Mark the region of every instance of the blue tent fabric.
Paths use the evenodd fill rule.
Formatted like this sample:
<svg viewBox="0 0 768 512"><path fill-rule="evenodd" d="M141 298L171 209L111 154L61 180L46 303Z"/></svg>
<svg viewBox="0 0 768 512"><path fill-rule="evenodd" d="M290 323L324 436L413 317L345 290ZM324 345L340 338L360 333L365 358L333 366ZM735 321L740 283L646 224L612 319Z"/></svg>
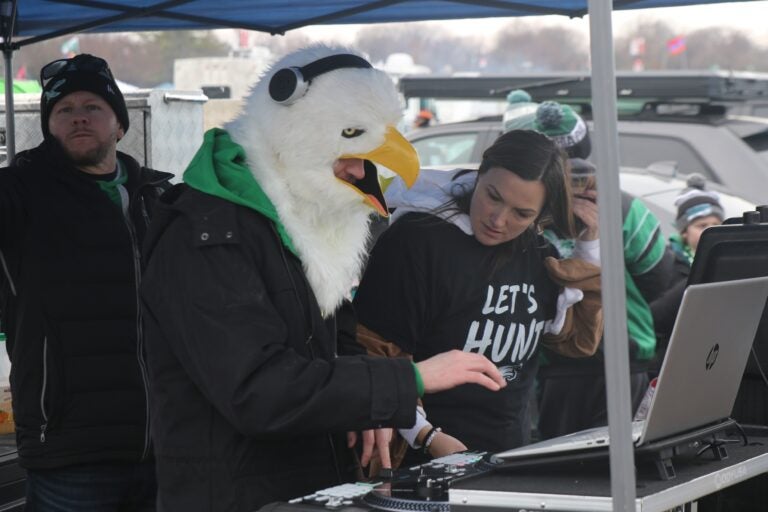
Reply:
<svg viewBox="0 0 768 512"><path fill-rule="evenodd" d="M330 24L361 24L428 20L503 17L556 14L572 17L584 16L587 11L587 0L323 0L113 0L91 1L79 0L13 0L17 7L17 17L14 26L14 39L32 36L29 41L19 40L21 46L67 33L89 31L147 31L181 29L241 28L277 34L307 25ZM723 0L614 0L612 7L616 10L713 3Z"/></svg>

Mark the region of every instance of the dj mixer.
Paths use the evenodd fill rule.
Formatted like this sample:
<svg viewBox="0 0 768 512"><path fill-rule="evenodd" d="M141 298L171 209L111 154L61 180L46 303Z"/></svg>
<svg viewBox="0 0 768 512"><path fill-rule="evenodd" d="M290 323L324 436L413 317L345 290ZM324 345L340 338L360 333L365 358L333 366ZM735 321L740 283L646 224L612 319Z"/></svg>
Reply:
<svg viewBox="0 0 768 512"><path fill-rule="evenodd" d="M448 512L450 508L448 502L448 493L451 483L463 478L491 471L493 465L485 452L473 452L469 451L438 458L424 464L407 468L401 468L373 482L361 482L345 484L320 490L308 495L291 500L287 503L270 506L269 511L295 511L331 510L341 512L375 511L380 510L395 512L402 511L425 512Z"/></svg>

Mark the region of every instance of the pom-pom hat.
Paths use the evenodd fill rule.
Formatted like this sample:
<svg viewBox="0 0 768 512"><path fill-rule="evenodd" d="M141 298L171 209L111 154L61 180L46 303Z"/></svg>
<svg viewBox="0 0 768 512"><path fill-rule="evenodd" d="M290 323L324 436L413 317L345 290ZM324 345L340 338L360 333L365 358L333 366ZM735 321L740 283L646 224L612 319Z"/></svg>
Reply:
<svg viewBox="0 0 768 512"><path fill-rule="evenodd" d="M507 96L507 108L503 116L503 131L506 132L516 129L531 129L536 116L536 111L539 104L532 101L530 94L521 89L517 89L510 92Z"/></svg>
<svg viewBox="0 0 768 512"><path fill-rule="evenodd" d="M691 223L700 218L712 216L717 216L722 222L725 217L723 208L719 200L719 195L714 191L705 190L706 185L706 181L701 175L693 174L687 180L687 188L682 191L675 201L675 205L678 207L675 225L679 232L684 232Z"/></svg>
<svg viewBox="0 0 768 512"><path fill-rule="evenodd" d="M552 101L542 102L537 109L533 129L550 137L557 146L566 151L569 157L586 159L591 154L591 143L589 133L586 125L582 118L568 105L562 104Z"/></svg>

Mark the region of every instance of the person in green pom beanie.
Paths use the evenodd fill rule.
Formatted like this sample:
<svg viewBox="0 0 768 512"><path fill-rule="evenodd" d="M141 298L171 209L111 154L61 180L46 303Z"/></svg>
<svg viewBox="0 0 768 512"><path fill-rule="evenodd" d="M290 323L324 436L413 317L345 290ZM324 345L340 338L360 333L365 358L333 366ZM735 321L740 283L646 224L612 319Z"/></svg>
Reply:
<svg viewBox="0 0 768 512"><path fill-rule="evenodd" d="M669 287L675 258L667 248L660 229L660 223L643 202L629 194L622 192L622 224L626 286L628 335L630 346L630 380L633 412L641 401L649 381L647 370L655 353L656 339L649 304ZM549 438L588 428L607 424L604 369L602 346L595 356L581 359L565 358L547 350L543 351L542 365L538 376L539 388L539 408L538 431L542 438ZM587 214L578 217L589 221L584 228L597 230L597 196L594 177L596 169L587 159L591 153L590 134L585 122L573 107L553 101L546 101L537 106L535 116L520 115L518 121L523 129L532 129L546 135L569 156L574 195L574 212L583 207ZM574 241L561 236L554 229L544 229L544 235L558 250L563 258L571 257L575 248ZM599 259L599 244L596 240L593 247L583 247L581 251L589 251ZM513 121L508 119L505 128Z"/></svg>
<svg viewBox="0 0 768 512"><path fill-rule="evenodd" d="M534 122L539 104L532 101L530 94L521 89L517 89L510 92L507 96L507 101L508 105L502 119L503 125L503 131L506 132L516 129L531 129L531 124Z"/></svg>
<svg viewBox="0 0 768 512"><path fill-rule="evenodd" d="M589 132L583 119L568 105L546 100L537 109L532 128L550 137L558 147L566 151L569 158L580 158L585 159L591 154L591 142Z"/></svg>

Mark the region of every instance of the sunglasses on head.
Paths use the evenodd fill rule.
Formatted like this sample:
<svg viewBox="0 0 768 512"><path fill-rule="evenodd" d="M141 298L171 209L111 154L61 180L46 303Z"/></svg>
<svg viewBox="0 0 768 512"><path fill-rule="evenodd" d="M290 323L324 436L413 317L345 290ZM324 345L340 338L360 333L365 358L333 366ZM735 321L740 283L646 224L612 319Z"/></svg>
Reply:
<svg viewBox="0 0 768 512"><path fill-rule="evenodd" d="M583 188L587 186L594 181L595 177L594 172L589 174L575 174L571 176L571 181L572 187Z"/></svg>
<svg viewBox="0 0 768 512"><path fill-rule="evenodd" d="M100 74L106 78L114 80L113 76L106 61L98 57L87 55L80 55L75 57L67 59L58 59L47 64L41 69L40 76L40 81L43 88L53 78L63 73L76 72L88 72Z"/></svg>

